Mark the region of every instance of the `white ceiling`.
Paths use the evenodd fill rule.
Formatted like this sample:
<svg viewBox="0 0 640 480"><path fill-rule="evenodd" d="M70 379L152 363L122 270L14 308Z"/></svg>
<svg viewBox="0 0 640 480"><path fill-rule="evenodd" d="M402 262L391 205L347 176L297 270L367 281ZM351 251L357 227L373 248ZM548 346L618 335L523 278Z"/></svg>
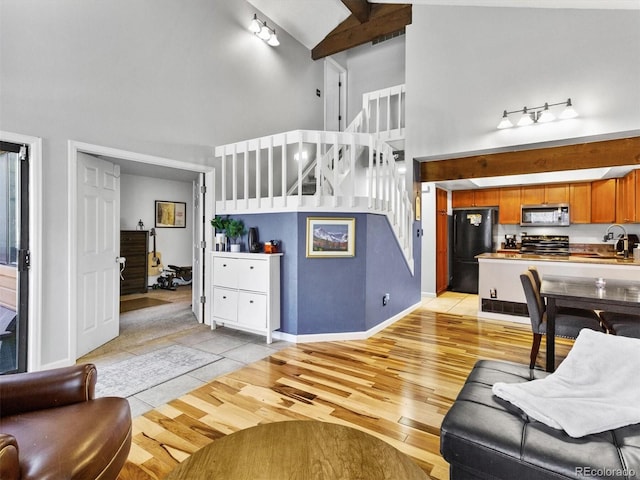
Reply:
<svg viewBox="0 0 640 480"><path fill-rule="evenodd" d="M254 7L269 18L261 20L270 20L285 30L310 50L323 40L325 36L351 14L340 0L246 0ZM460 6L496 7L604 9L640 9L640 0L368 0L372 3L411 3L415 5L437 5Z"/></svg>

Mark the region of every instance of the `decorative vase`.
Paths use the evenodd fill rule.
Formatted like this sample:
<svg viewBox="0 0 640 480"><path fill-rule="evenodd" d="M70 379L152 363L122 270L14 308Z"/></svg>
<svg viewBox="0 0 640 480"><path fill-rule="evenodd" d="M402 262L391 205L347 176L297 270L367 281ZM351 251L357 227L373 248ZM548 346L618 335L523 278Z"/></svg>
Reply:
<svg viewBox="0 0 640 480"><path fill-rule="evenodd" d="M226 245L227 241L225 233L216 233L215 236L215 250L218 251L225 251L226 249Z"/></svg>
<svg viewBox="0 0 640 480"><path fill-rule="evenodd" d="M240 252L241 248L241 245L239 244L231 244L230 247L230 251L233 252Z"/></svg>

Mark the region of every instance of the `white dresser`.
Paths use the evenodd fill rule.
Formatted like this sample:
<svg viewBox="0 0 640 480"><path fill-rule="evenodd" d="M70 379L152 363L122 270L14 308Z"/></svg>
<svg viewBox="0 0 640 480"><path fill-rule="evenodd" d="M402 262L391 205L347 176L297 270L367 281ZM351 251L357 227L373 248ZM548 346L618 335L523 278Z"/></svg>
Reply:
<svg viewBox="0 0 640 480"><path fill-rule="evenodd" d="M212 302L213 328L217 324L266 335L267 344L272 342L272 332L280 327L280 265L282 254L269 254L226 252L212 252Z"/></svg>

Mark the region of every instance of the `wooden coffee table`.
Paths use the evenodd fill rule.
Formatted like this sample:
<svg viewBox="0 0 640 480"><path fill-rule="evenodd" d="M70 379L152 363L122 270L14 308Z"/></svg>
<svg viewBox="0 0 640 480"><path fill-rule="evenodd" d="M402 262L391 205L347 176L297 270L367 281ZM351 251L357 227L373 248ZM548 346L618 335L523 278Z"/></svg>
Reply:
<svg viewBox="0 0 640 480"><path fill-rule="evenodd" d="M302 480L347 480L354 479L381 480L385 479L424 480L430 478L410 458L382 440L356 429L335 424L316 421L287 421L266 424L242 430L217 440L193 454L167 476L165 480L269 480L273 479Z"/></svg>

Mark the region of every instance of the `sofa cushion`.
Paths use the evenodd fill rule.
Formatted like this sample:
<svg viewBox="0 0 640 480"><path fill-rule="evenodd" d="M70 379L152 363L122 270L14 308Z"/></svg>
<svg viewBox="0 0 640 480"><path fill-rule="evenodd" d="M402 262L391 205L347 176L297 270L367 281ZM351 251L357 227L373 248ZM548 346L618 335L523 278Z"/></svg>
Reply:
<svg viewBox="0 0 640 480"><path fill-rule="evenodd" d="M529 366L506 362L482 360L475 365L458 397L445 417L441 429L441 453L448 462L480 478L498 478L523 480L600 478L617 479L635 478L633 474L640 475L640 425L634 425L576 439L569 436L562 430L557 430L531 419L515 406L493 395L492 387L495 382L525 382L530 380ZM533 378L543 378L547 373L535 370Z"/></svg>
<svg viewBox="0 0 640 480"><path fill-rule="evenodd" d="M12 415L0 419L0 431L15 436L19 450L18 454L22 471L22 480L90 479L115 478L126 460L129 449L131 434L130 410L126 399L110 397L105 397L51 409ZM52 469L50 465L56 465L57 469ZM119 452L114 458L113 451Z"/></svg>

